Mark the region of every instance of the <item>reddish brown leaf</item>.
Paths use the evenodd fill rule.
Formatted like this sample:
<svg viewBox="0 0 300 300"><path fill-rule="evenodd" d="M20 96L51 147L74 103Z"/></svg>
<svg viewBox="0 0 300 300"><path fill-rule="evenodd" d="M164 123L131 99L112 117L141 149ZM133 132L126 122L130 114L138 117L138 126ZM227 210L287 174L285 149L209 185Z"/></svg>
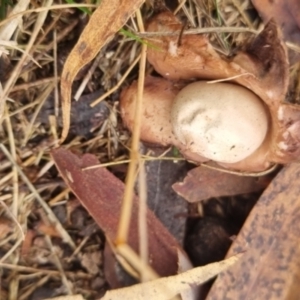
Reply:
<svg viewBox="0 0 300 300"><path fill-rule="evenodd" d="M272 17L278 23L282 30L285 38L288 41L300 45L300 13L299 15L300 7L300 2L297 0L279 0L275 1L265 0L252 0L252 2L255 7L266 24ZM293 62L294 61L299 58L299 54L293 53L292 58Z"/></svg>
<svg viewBox="0 0 300 300"><path fill-rule="evenodd" d="M299 299L300 289L299 281L300 273L300 249L299 245L300 219L300 168L299 164L293 164L284 168L273 181L266 190L252 211L240 233L228 253L228 257L236 253L246 252L242 258L229 270L222 273L215 283L207 299L211 300L224 299L278 299L282 300Z"/></svg>
<svg viewBox="0 0 300 300"><path fill-rule="evenodd" d="M238 195L263 190L268 184L270 180L266 177L250 177L234 175L203 167L198 167L189 171L183 182L175 183L172 188L180 195L190 202L195 202L214 197Z"/></svg>
<svg viewBox="0 0 300 300"><path fill-rule="evenodd" d="M99 162L95 156L87 154L80 158L69 151L64 149L57 149L52 152L52 156L60 173L68 185L83 205L109 238L113 241L115 240L117 231L120 214L121 204L124 192L124 184L105 168L97 168L83 171L82 168L98 164ZM150 210L147 210L147 217L150 265L162 276L166 276L177 273L177 249L180 248L179 244ZM139 238L137 221L138 219L138 199L135 195L133 203L129 237L128 238L128 244L138 253Z"/></svg>

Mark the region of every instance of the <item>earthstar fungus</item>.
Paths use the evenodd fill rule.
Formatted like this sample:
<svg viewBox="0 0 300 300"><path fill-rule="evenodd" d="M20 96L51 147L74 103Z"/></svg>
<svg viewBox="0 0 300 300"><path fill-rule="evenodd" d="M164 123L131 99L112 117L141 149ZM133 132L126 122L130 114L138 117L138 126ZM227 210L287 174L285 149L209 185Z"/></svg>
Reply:
<svg viewBox="0 0 300 300"><path fill-rule="evenodd" d="M157 36L149 38L149 42L157 47L148 48L147 59L161 77L146 76L143 101L143 122L141 130L141 140L162 146L175 145L185 157L196 162L211 160L226 168L246 172L256 172L263 171L277 163L283 164L297 160L300 154L300 107L286 101L289 80L287 52L276 23L271 20L265 27L263 31L232 57L222 56L215 51L205 35L183 35L179 46L177 36ZM182 26L179 20L168 11L154 17L148 25L147 30L151 32L179 32ZM131 130L134 122L134 106L136 95L136 82L122 92L120 101L121 113L125 125ZM206 83L211 80L223 81L221 83ZM237 93L245 93L245 97ZM191 94L186 96L186 92Z"/></svg>

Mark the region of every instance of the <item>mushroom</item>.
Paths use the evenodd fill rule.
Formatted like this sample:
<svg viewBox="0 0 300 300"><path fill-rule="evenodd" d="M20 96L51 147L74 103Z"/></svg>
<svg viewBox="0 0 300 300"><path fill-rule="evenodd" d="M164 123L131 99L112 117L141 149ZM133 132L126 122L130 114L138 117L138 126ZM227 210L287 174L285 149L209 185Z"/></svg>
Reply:
<svg viewBox="0 0 300 300"><path fill-rule="evenodd" d="M254 172L264 171L277 162L281 164L298 160L300 156L300 107L285 101L288 89L289 79L287 52L276 24L272 20L260 34L232 56L226 57L215 52L206 35L183 35L179 46L177 36L163 35L159 37L149 38L149 42L157 47L148 48L147 59L161 77L146 76L143 101L143 121L141 131L141 140L162 146L175 145L186 158L196 163L211 160L226 168L239 171ZM122 92L120 101L121 113L124 122L129 129L133 128L134 116L134 100L136 96L136 82ZM171 12L164 12L154 17L148 26L148 31L173 32L180 32L182 25ZM217 79L218 83L206 83L212 79Z"/></svg>
<svg viewBox="0 0 300 300"><path fill-rule="evenodd" d="M177 139L190 151L217 162L230 163L235 163L240 161L251 155L262 145L267 133L269 116L264 104L254 93L243 87L230 83L217 83L209 84L204 81L197 81L186 86L178 93L174 99L171 111L171 121L173 132Z"/></svg>
<svg viewBox="0 0 300 300"><path fill-rule="evenodd" d="M268 132L270 116L263 102L254 94L246 88L230 83L216 83L210 84L204 81L198 81L190 84L182 83L174 83L159 77L147 76L145 80L143 99L143 121L141 125L141 136L143 141L155 145L164 146L175 145L187 159L197 162L202 162L213 160L225 166L236 164L238 169L248 163L248 157L251 162L251 167L264 169L268 166L264 162L266 150L264 146L268 138ZM133 129L137 85L135 81L131 86L123 90L120 100L121 116L126 126L131 130Z"/></svg>

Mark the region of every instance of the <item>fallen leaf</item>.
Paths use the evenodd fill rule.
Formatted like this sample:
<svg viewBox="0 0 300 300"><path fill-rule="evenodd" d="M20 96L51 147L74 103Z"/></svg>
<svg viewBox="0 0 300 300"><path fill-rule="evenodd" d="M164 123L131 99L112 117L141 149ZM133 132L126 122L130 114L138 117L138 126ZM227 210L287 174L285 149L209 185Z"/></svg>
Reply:
<svg viewBox="0 0 300 300"><path fill-rule="evenodd" d="M185 161L177 161L158 159L156 160L150 160L145 162L145 169L147 181L147 202L148 206L176 239L182 244L184 239L186 228L186 220L188 213L188 204L184 199L174 192L171 185L180 180L182 180L187 171L187 165ZM154 156L158 156L166 150L153 149ZM149 149L144 149L145 154ZM167 157L171 153L166 153Z"/></svg>
<svg viewBox="0 0 300 300"><path fill-rule="evenodd" d="M84 300L84 299L82 295L69 295L67 296L63 296L52 298L48 298L43 300Z"/></svg>
<svg viewBox="0 0 300 300"><path fill-rule="evenodd" d="M178 275L162 278L148 282L135 285L130 287L109 291L100 299L105 300L117 300L121 299L125 300L129 299L142 300L146 299L149 300L168 300L180 293L189 290L191 286L198 285L207 281L226 269L235 264L241 256L237 255L223 261L210 264L203 267L199 267L185 272Z"/></svg>
<svg viewBox="0 0 300 300"><path fill-rule="evenodd" d="M190 286L190 289L187 289L181 292L180 293L181 299L184 300L198 300L200 295L200 287L198 286ZM189 259L187 259L186 255L184 255L180 252L178 252L178 272L179 274L189 270L193 269L193 266Z"/></svg>
<svg viewBox="0 0 300 300"><path fill-rule="evenodd" d="M300 2L297 0L279 0L275 1L263 0L251 0L254 6L265 23L266 23L272 18L278 23L282 30L284 35L285 40L299 45L300 47L300 17L299 13L300 9ZM296 62L300 57L298 53L293 52L290 58L292 62Z"/></svg>
<svg viewBox="0 0 300 300"><path fill-rule="evenodd" d="M263 194L251 212L242 229L229 251L228 256L231 256L237 253L245 252L244 256L229 270L222 273L216 281L208 295L207 300L229 299L261 299L276 300L274 299L286 300L299 299L300 289L299 283L300 271L300 249L299 245L300 219L300 164L291 164L282 170L268 187Z"/></svg>
<svg viewBox="0 0 300 300"><path fill-rule="evenodd" d="M107 236L111 241L115 241L117 232L121 210L121 205L125 187L124 183L117 178L105 168L100 167L83 171L82 168L93 166L100 163L95 156L88 154L84 155L80 158L67 150L60 148L52 151L52 156L61 175L81 203L87 210ZM182 249L176 240L148 208L147 213L148 239L150 264L159 275L163 276L174 275L177 271L177 249ZM135 195L133 203L128 243L137 253L139 248L138 215L139 200Z"/></svg>
<svg viewBox="0 0 300 300"><path fill-rule="evenodd" d="M266 176L264 177L251 177L234 175L203 167L200 166L189 171L183 182L178 182L173 185L173 189L180 195L188 201L192 203L215 197L239 195L263 190L269 183L270 178Z"/></svg>
<svg viewBox="0 0 300 300"><path fill-rule="evenodd" d="M122 27L133 13L140 7L144 0L126 0L122 1L116 0L102 0L99 6L93 14L74 48L72 50L67 59L62 72L61 79L62 110L63 128L61 139L62 143L67 136L70 125L71 93L72 84L76 76L80 69L94 58L103 46L111 40L116 32Z"/></svg>

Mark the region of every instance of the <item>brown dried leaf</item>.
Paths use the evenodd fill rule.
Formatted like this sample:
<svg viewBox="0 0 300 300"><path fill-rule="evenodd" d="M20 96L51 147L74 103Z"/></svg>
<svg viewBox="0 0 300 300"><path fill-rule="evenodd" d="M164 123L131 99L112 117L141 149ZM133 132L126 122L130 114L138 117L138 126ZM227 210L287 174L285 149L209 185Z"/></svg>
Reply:
<svg viewBox="0 0 300 300"><path fill-rule="evenodd" d="M188 169L185 161L179 161L175 162L170 160L164 160L158 159L156 160L150 160L145 162L145 169L147 181L147 199L148 207L153 211L156 216L165 226L181 245L183 244L186 228L186 220L188 213L188 204L184 199L174 192L171 185L176 182L183 179ZM164 153L166 149L156 149L158 148L152 150L152 155L158 156ZM143 152L146 154L149 149L145 148ZM166 153L166 156L173 155L170 153Z"/></svg>
<svg viewBox="0 0 300 300"><path fill-rule="evenodd" d="M280 0L276 1L262 0L251 0L256 9L258 10L259 14L266 24L271 18L275 19L276 23L280 26L283 32L285 40L300 45L300 17L299 13L300 9L300 2L297 0ZM299 53L292 53L290 58L294 62L300 58Z"/></svg>
<svg viewBox="0 0 300 300"><path fill-rule="evenodd" d="M46 300L84 300L83 296L78 294L79 295L75 295L61 296L57 297L53 298L53 297L45 299Z"/></svg>
<svg viewBox="0 0 300 300"><path fill-rule="evenodd" d="M203 167L200 166L189 171L183 182L178 182L173 185L173 189L180 195L190 202L196 202L214 197L239 195L262 190L269 184L269 177L250 177L234 175Z"/></svg>
<svg viewBox="0 0 300 300"><path fill-rule="evenodd" d="M61 148L53 150L52 156L61 175L67 184L71 189L96 222L102 229L110 240L115 241L119 222L121 206L125 187L123 183L105 168L98 168L87 170L82 170L82 168L99 164L98 160L95 156L87 154L80 158L69 151ZM175 239L149 209L147 215L148 236L150 264L159 275L166 276L177 273L177 249L181 249L178 243ZM130 229L130 233L128 239L128 243L137 253L139 248L138 217L139 199L135 196L133 202Z"/></svg>
<svg viewBox="0 0 300 300"><path fill-rule="evenodd" d="M67 136L70 125L71 93L72 84L76 76L80 69L94 58L102 47L111 40L116 32L125 24L128 19L140 6L145 0L126 0L122 1L116 0L102 0L101 3L97 9L92 15L88 24L83 31L80 38L68 57L64 66L61 78L62 111L63 115L63 130L61 138L62 143Z"/></svg>
<svg viewBox="0 0 300 300"><path fill-rule="evenodd" d="M291 164L283 169L269 186L261 197L249 216L245 224L237 238L234 242L228 254L229 257L237 253L245 252L244 256L228 271L223 272L213 286L207 299L267 299L272 300L276 299L285 300L298 299L300 292L299 280L300 272L300 249L299 245L300 201L299 195L300 191L300 166L297 164Z"/></svg>
<svg viewBox="0 0 300 300"><path fill-rule="evenodd" d="M115 290L109 291L100 300L117 300L121 299L126 300L133 299L140 300L144 299L151 300L164 300L173 299L177 294L188 291L195 286L205 282L217 275L223 270L228 268L237 263L241 256L237 255L222 261L213 263L202 267L198 267L187 271L177 275L164 278L161 278L147 282ZM189 299L195 299L194 297Z"/></svg>

